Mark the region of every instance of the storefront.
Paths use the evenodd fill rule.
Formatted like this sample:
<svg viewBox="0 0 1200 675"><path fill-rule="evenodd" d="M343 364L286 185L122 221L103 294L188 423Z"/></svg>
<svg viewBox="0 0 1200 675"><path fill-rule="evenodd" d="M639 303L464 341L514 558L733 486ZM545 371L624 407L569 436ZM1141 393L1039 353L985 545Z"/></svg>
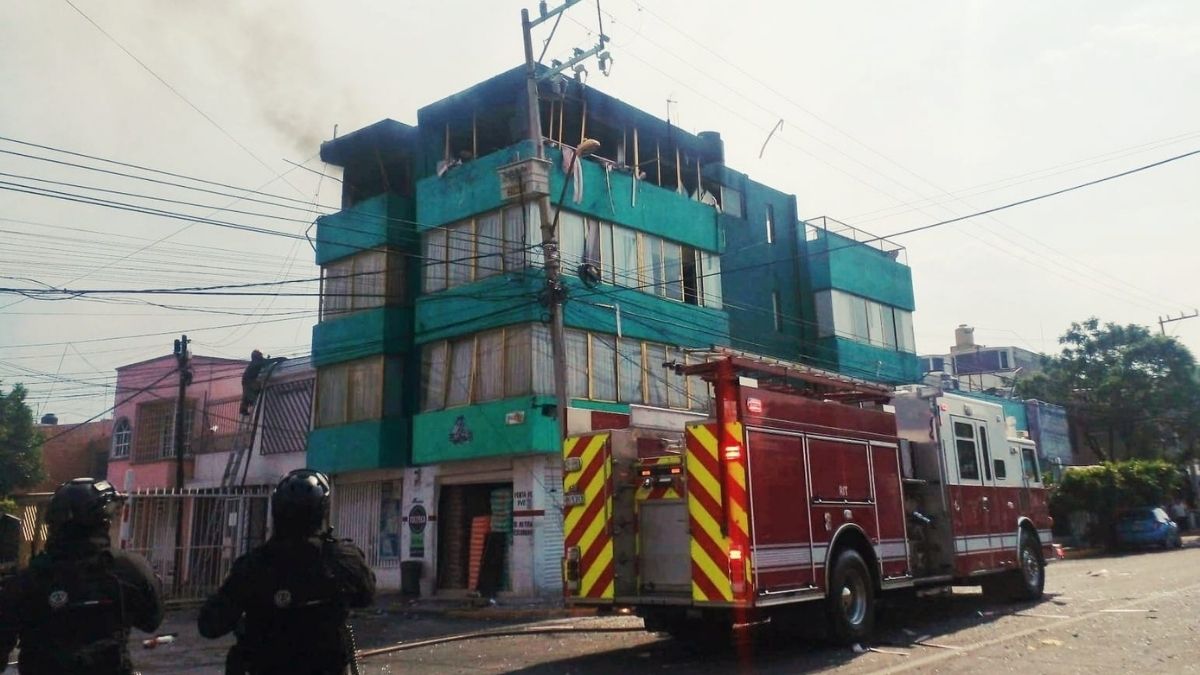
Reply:
<svg viewBox="0 0 1200 675"><path fill-rule="evenodd" d="M336 537L351 539L363 551L367 561L375 572L379 590L395 591L400 589L401 534L404 525L403 472L400 468L357 472L349 472L332 476L333 490L330 521Z"/></svg>

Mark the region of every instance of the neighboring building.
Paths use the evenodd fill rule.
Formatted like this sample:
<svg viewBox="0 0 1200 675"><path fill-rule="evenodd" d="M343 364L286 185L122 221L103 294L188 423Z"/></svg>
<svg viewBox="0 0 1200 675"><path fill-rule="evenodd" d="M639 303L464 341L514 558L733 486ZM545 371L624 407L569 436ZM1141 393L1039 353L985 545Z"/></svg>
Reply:
<svg viewBox="0 0 1200 675"><path fill-rule="evenodd" d="M1017 380L1041 369L1041 357L1034 352L1013 346L989 347L974 343L974 327L962 323L955 330L955 344L949 354L920 356L920 361L927 383L958 391L963 394L995 402L1003 406L1012 431L1030 438L1036 443L1041 464L1046 471L1056 467L1092 463L1094 456L1072 444L1066 409L1062 406L1033 399L1024 400L1014 397Z"/></svg>
<svg viewBox="0 0 1200 675"><path fill-rule="evenodd" d="M227 485L273 487L288 471L305 467L307 435L311 427L312 405L316 374L308 357L286 360L271 370L257 401L258 413L244 418L238 413L241 397L239 372L239 389L237 395L206 401L201 416L194 477L188 483L188 487L205 488L221 486L224 479ZM231 465L231 454L247 444L250 449L234 459L232 468L238 468L237 475L226 479L226 473ZM246 425L256 422L258 426L252 430Z"/></svg>
<svg viewBox="0 0 1200 675"><path fill-rule="evenodd" d="M235 558L266 537L269 490L286 471L304 466L307 434L310 428L315 373L307 359L288 360L263 372L263 388L251 415L240 416L241 377L249 361L192 355L190 359L191 381L186 390L183 424L185 448L183 485L176 480L175 417L179 377L175 356L170 355L118 367L115 415L107 478L132 498L118 529L120 546L144 555L164 582L164 591L171 600L200 600L218 586Z"/></svg>
<svg viewBox="0 0 1200 675"><path fill-rule="evenodd" d="M195 456L198 441L204 438L203 414L209 403L239 397L241 392L240 376L248 361L201 356L191 357L192 383L187 389L184 420L185 447L187 451L184 461L184 485L177 485L174 443L175 411L179 377L175 356L167 355L119 367L117 373L112 445L107 474L109 480L120 489L129 491L148 488L184 488L194 478Z"/></svg>
<svg viewBox="0 0 1200 675"><path fill-rule="evenodd" d="M34 428L44 439L40 449L45 478L39 483L25 492L51 492L61 484L76 477L93 476L102 477L106 475L108 458L114 420L109 419L75 424L59 424L55 415L46 414Z"/></svg>
<svg viewBox="0 0 1200 675"><path fill-rule="evenodd" d="M398 584L402 559L422 569L422 593L467 591L473 574L472 527L507 533L506 587L519 596L561 593L561 467L546 308L537 301L544 288L538 210L523 186L502 195L501 170L536 153L526 128L524 68L517 68L417 111L415 127L387 119L322 144L322 160L344 168L342 210L318 220L316 254L323 278L320 320L312 335L318 386L308 464L335 475L334 524L363 547L385 586ZM708 409L708 386L674 374L661 364L698 362L697 351L720 345L835 369L883 382L909 382L920 378L911 337L912 276L892 248L865 245L821 225L809 237L797 217L796 199L726 167L718 133L690 134L589 87L564 80L543 92L541 116L549 166L549 195L561 211L557 222L568 298L565 310L570 432L626 426L632 417L671 428ZM561 205L566 153L584 135L601 143L599 155L580 160Z"/></svg>
<svg viewBox="0 0 1200 675"><path fill-rule="evenodd" d="M962 323L955 331L955 343L948 354L920 356L922 369L926 375L935 374L939 377L953 378L959 389L1011 395L1018 380L1041 369L1041 357L1037 353L1014 346L990 347L976 344L974 338L974 328Z"/></svg>

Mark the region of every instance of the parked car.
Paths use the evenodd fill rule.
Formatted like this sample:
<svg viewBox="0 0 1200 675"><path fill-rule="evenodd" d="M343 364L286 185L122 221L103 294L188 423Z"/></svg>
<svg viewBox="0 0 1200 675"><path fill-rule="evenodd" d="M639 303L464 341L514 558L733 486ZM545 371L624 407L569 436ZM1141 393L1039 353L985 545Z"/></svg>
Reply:
<svg viewBox="0 0 1200 675"><path fill-rule="evenodd" d="M1125 548L1137 548L1155 545L1165 548L1172 547L1179 548L1183 545L1179 529L1162 508L1143 507L1125 510L1118 514L1116 528L1116 541L1119 546Z"/></svg>

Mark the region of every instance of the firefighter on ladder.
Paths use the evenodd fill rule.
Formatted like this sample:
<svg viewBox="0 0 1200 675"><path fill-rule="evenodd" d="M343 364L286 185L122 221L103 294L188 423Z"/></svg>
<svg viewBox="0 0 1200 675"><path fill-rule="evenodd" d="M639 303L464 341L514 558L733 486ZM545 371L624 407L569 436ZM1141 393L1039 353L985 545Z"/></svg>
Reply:
<svg viewBox="0 0 1200 675"><path fill-rule="evenodd" d="M242 399L239 411L242 416L249 416L251 407L255 405L262 388L260 377L268 366L287 360L283 357L268 358L263 355L261 351L256 349L252 352L250 362L245 369L242 376Z"/></svg>

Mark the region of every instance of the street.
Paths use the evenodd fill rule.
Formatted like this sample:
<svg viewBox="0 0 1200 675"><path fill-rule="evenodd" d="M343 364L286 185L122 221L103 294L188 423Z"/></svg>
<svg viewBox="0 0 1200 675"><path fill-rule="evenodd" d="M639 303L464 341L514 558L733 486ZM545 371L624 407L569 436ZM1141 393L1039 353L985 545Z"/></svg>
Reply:
<svg viewBox="0 0 1200 675"><path fill-rule="evenodd" d="M1194 648L1200 613L1200 544L1191 537L1183 550L1107 555L1052 563L1047 570L1046 598L1037 604L1011 605L988 603L973 589L958 589L952 596L894 603L882 608L874 642L866 652L781 638L770 630L760 630L740 647L702 649L640 631L640 620L627 616L564 618L520 624L486 620L488 610L478 610L479 619L392 613L360 616L354 621L360 650L486 630L539 631L532 635L465 638L364 658L363 673L466 673L470 672L567 673L668 672L703 673L751 672L782 673L813 671L845 673L962 672L1080 673L1101 670L1112 672L1200 672ZM170 628L180 628L180 641L149 651L135 648L134 657L143 673L218 672L226 641L204 642L180 620L195 614L185 612L171 619Z"/></svg>

